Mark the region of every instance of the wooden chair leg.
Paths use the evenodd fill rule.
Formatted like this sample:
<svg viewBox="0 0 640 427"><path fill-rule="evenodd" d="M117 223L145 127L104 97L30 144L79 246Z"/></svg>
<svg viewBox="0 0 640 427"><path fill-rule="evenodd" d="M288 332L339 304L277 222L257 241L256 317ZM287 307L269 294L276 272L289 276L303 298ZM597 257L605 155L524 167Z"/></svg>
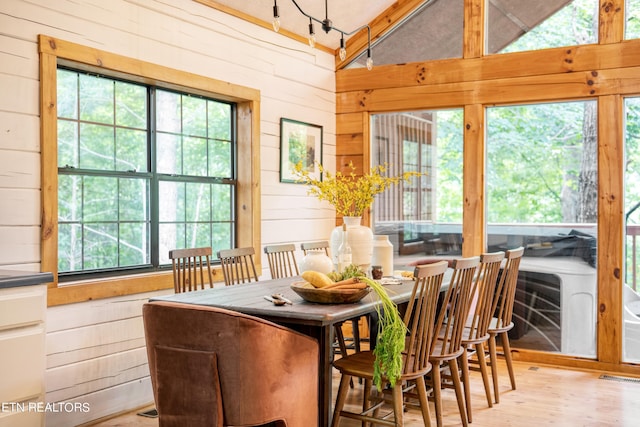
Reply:
<svg viewBox="0 0 640 427"><path fill-rule="evenodd" d="M396 427L404 427L403 416L403 401L402 384L396 384L392 389L393 404L395 421Z"/></svg>
<svg viewBox="0 0 640 427"><path fill-rule="evenodd" d="M371 414L373 418L379 418L380 410L380 405L376 405L380 398L381 399L385 399L384 395L385 391L384 389L385 385L384 384L382 385L383 389L381 390L376 389L376 396L371 396L371 400L372 406L375 405L375 408ZM369 425L376 426L374 425L376 424L372 423Z"/></svg>
<svg viewBox="0 0 640 427"><path fill-rule="evenodd" d="M352 323L353 337L354 348L356 353L361 351L360 335L359 330L359 319L352 319ZM361 385L362 383L362 378L359 378L358 381ZM351 383L352 389L353 387L353 381L352 379Z"/></svg>
<svg viewBox="0 0 640 427"><path fill-rule="evenodd" d="M334 328L340 351L340 352L342 356L346 356L347 354L347 350L343 332L342 329L342 323L337 323Z"/></svg>
<svg viewBox="0 0 640 427"><path fill-rule="evenodd" d="M426 389L426 385L424 377L420 377L416 379L416 384L418 396L420 403L424 424L427 427L431 427L430 410L429 412L428 399Z"/></svg>
<svg viewBox="0 0 640 427"><path fill-rule="evenodd" d="M362 407L363 413L369 407L369 403L372 386L372 380L368 379L365 379L364 383L363 394L363 403ZM362 427L367 427L371 425L369 422L362 421Z"/></svg>
<svg viewBox="0 0 640 427"><path fill-rule="evenodd" d="M470 387L469 381L470 381L469 373L468 360L468 353L466 347L464 347L462 355L459 357L461 368L462 374L462 378L461 378L464 391L464 399L466 408L465 409L468 422L471 423L472 421L472 417Z"/></svg>
<svg viewBox="0 0 640 427"><path fill-rule="evenodd" d="M441 388L441 383L440 366L433 365L431 376L432 382L432 386L436 416L437 427L442 427L443 423L442 403Z"/></svg>
<svg viewBox="0 0 640 427"><path fill-rule="evenodd" d="M342 375L341 378L337 396L331 426L334 427L338 427L340 419L340 413L344 406L349 388L349 381L351 380L351 376L347 375Z"/></svg>
<svg viewBox="0 0 640 427"><path fill-rule="evenodd" d="M455 387L456 397L458 404L461 420L464 427L468 427L468 422L466 414L466 407L464 399L464 395L458 369L459 369L458 364L456 359L449 360L449 366L451 373L452 379Z"/></svg>
<svg viewBox="0 0 640 427"><path fill-rule="evenodd" d="M342 328L342 323L337 323L334 328L336 335L341 355L346 357L347 353L347 349ZM350 387L354 389L354 383L352 378L350 381Z"/></svg>
<svg viewBox="0 0 640 427"><path fill-rule="evenodd" d="M493 400L491 392L491 388L488 376L488 371L484 350L484 345L481 343L475 345L476 355L478 359L478 363L482 378L488 405L489 407L493 407ZM469 422L471 422L471 418L469 418Z"/></svg>
<svg viewBox="0 0 640 427"><path fill-rule="evenodd" d="M359 324L359 320L357 319L353 319L352 321L353 337L354 347L356 352L361 352L360 343Z"/></svg>
<svg viewBox="0 0 640 427"><path fill-rule="evenodd" d="M495 400L495 404L499 403L499 386L498 382L497 361L497 356L495 335L491 333L489 341L489 346L490 362L492 373L493 384Z"/></svg>
<svg viewBox="0 0 640 427"><path fill-rule="evenodd" d="M503 332L500 334L502 347L503 347L504 355L510 379L512 391L516 389L515 375L514 374L512 359L510 344L508 336L508 332Z"/></svg>

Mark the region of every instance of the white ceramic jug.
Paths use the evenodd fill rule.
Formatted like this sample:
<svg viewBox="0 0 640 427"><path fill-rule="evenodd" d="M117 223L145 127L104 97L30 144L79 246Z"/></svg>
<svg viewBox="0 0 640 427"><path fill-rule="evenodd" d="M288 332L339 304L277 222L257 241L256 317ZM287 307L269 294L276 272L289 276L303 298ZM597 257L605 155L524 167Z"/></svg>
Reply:
<svg viewBox="0 0 640 427"><path fill-rule="evenodd" d="M326 274L332 271L334 266L331 258L326 255L324 250L320 249L316 249L312 250L309 250L299 263L299 267L300 273L307 271L317 271Z"/></svg>
<svg viewBox="0 0 640 427"><path fill-rule="evenodd" d="M394 249L392 244L389 240L388 235L374 235L372 259L371 264L374 265L378 265L382 267L383 276L392 276L394 271L393 258L393 253Z"/></svg>

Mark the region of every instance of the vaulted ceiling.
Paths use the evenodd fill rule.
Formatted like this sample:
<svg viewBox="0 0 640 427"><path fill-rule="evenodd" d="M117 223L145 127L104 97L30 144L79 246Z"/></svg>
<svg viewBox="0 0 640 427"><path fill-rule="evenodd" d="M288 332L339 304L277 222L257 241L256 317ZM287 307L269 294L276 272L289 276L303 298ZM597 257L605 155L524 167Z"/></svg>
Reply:
<svg viewBox="0 0 640 427"><path fill-rule="evenodd" d="M334 26L346 32L350 32L372 21L397 1L395 0L296 0L296 2L305 13L322 20L327 16L325 12L325 5L327 6L328 16ZM306 38L309 33L309 19L302 15L291 0L276 0L280 16L281 28ZM243 13L269 23L273 21L273 12L274 0L216 0L211 3L218 3L239 11ZM334 30L327 34L323 31L318 23L314 23L314 27L317 43L335 49L339 48L340 42L340 34Z"/></svg>
<svg viewBox="0 0 640 427"><path fill-rule="evenodd" d="M305 13L321 20L328 17L336 28L348 33L373 22L381 15L392 16L392 11L401 9L408 4L412 6L412 11L402 16L394 15L394 21L389 24L382 34L371 34L374 42L373 54L376 65L394 64L435 59L460 57L462 53L463 0L347 0L296 0L297 5ZM536 26L572 0L489 0L488 15L488 53L495 53ZM273 22L274 0L196 0L230 12L263 25ZM278 8L282 30L306 39L309 33L309 18L304 16L292 0L276 0ZM340 33L336 31L323 32L319 23L314 23L315 36L318 44L335 51L340 45Z"/></svg>

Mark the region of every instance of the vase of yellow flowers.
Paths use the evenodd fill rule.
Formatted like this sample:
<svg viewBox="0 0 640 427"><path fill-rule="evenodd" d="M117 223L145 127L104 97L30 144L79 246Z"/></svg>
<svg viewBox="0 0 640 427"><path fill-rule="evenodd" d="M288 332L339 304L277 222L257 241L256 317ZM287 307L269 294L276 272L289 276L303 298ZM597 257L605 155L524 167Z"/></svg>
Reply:
<svg viewBox="0 0 640 427"><path fill-rule="evenodd" d="M379 165L370 169L369 173L361 175L356 175L354 165L350 161L349 166L350 172L346 173L339 171L333 174L319 165L319 170L322 175L322 179L313 178L303 169L301 164L295 166L299 177L298 181L305 183L309 186L308 194L316 196L320 200L329 202L336 210L337 215L342 216L347 228L348 241L352 251L352 262L366 272L370 267L373 248L373 233L369 227L361 225L361 219L366 209L370 208L376 195L381 193L393 185L397 185L402 181L408 182L411 177L422 175L416 172L406 172L399 176L386 176L387 165ZM338 226L332 231L330 241L331 254L335 266L337 267L337 260L338 248L342 240L342 227Z"/></svg>

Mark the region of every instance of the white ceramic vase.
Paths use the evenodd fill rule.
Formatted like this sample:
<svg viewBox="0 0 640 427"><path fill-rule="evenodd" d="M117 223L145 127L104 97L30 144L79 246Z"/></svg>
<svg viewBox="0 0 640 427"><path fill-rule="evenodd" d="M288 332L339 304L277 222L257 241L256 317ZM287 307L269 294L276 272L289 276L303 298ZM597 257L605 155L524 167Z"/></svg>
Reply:
<svg viewBox="0 0 640 427"><path fill-rule="evenodd" d="M299 263L299 267L300 273L307 271L315 271L326 274L330 273L334 269L333 263L330 257L326 255L325 251L322 248L317 250L309 250Z"/></svg>
<svg viewBox="0 0 640 427"><path fill-rule="evenodd" d="M373 246L373 234L370 228L361 225L361 217L349 217L347 216L342 218L347 227L347 239L352 250L352 263L359 266L364 272L368 272L371 265ZM333 266L337 272L337 261L338 249L342 241L342 225L333 229L330 239L330 244Z"/></svg>

